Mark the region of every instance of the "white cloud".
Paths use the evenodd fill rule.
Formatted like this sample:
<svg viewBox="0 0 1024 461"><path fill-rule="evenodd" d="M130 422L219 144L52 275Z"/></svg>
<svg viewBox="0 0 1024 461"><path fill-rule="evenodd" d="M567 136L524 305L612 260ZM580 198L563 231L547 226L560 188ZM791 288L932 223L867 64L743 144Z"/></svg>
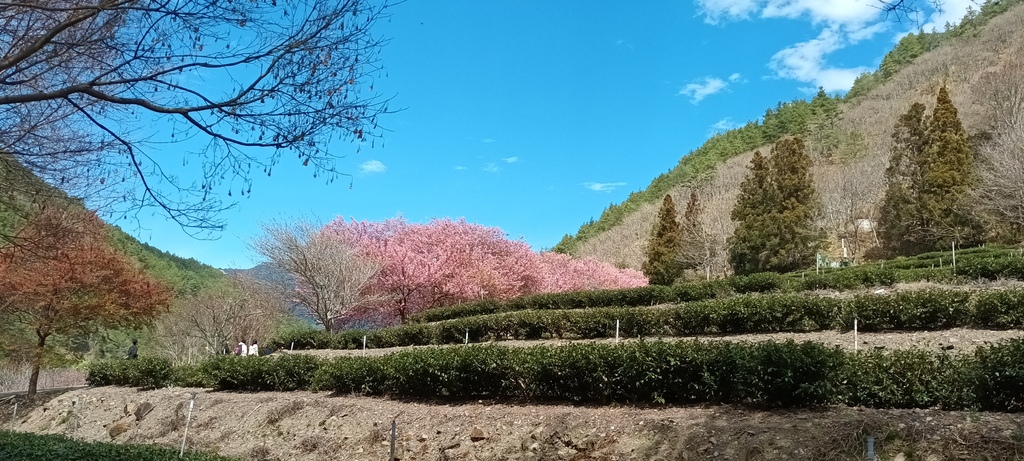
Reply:
<svg viewBox="0 0 1024 461"><path fill-rule="evenodd" d="M874 0L695 0L698 9L709 23L717 23L722 20L742 20L754 17L767 18L782 18L807 21L822 28L817 38L794 44L778 52L772 57L769 66L778 77L792 79L822 87L827 91L844 91L849 89L857 76L872 69L865 67L840 68L828 65L826 58L829 54L872 37L886 30L890 24L883 20L883 13ZM973 0L947 0L954 3L969 3Z"/></svg>
<svg viewBox="0 0 1024 461"><path fill-rule="evenodd" d="M502 159L504 162L509 163L515 163L519 161L520 159L516 156L510 156L512 157L507 157Z"/></svg>
<svg viewBox="0 0 1024 461"><path fill-rule="evenodd" d="M732 121L730 117L727 117L720 120L711 126L713 132L724 132L732 129L737 127L738 125Z"/></svg>
<svg viewBox="0 0 1024 461"><path fill-rule="evenodd" d="M467 170L467 167L460 165L458 165L453 168L458 171L462 171Z"/></svg>
<svg viewBox="0 0 1024 461"><path fill-rule="evenodd" d="M490 138L485 138L481 139L481 142L486 143L492 143L496 142L496 139Z"/></svg>
<svg viewBox="0 0 1024 461"><path fill-rule="evenodd" d="M490 172L495 172L499 171L499 167L494 163L488 163L483 167L483 171Z"/></svg>
<svg viewBox="0 0 1024 461"><path fill-rule="evenodd" d="M381 162L377 160L370 160L365 162L360 165L360 173L382 173L386 171L387 167Z"/></svg>
<svg viewBox="0 0 1024 461"><path fill-rule="evenodd" d="M927 22L922 28L923 30L930 31L934 28L940 31L944 30L946 23L955 24L959 23L967 11L968 7L973 7L976 11L978 7L975 0L943 0L940 5L941 9L933 11L929 16Z"/></svg>
<svg viewBox="0 0 1024 461"><path fill-rule="evenodd" d="M718 78L712 77L705 77L702 83L691 83L679 90L678 94L690 97L692 103L697 104L706 97L724 90L728 85L728 83Z"/></svg>
<svg viewBox="0 0 1024 461"><path fill-rule="evenodd" d="M729 82L733 83L738 82L741 78L741 74L739 73L732 73L728 78Z"/></svg>
<svg viewBox="0 0 1024 461"><path fill-rule="evenodd" d="M749 17L751 13L755 12L759 7L760 0L696 0L698 9L705 17L705 21L709 23L716 24L723 19L741 19Z"/></svg>
<svg viewBox="0 0 1024 461"><path fill-rule="evenodd" d="M597 183L593 182L586 182L581 184L588 189L599 192L609 192L619 187L625 186L627 183L623 182Z"/></svg>
<svg viewBox="0 0 1024 461"><path fill-rule="evenodd" d="M716 24L724 20L737 20L748 19L758 12L761 18L786 18L795 19L807 17L815 23L839 24L852 28L874 22L882 13L872 0L695 0L699 12L704 15L706 22Z"/></svg>
<svg viewBox="0 0 1024 461"><path fill-rule="evenodd" d="M846 46L849 42L839 28L834 27L824 29L817 38L804 42L798 43L775 54L771 59L769 66L778 76L809 83L823 87L826 92L845 91L852 86L854 79L862 73L871 70L867 67L843 68L831 68L826 65L825 56Z"/></svg>

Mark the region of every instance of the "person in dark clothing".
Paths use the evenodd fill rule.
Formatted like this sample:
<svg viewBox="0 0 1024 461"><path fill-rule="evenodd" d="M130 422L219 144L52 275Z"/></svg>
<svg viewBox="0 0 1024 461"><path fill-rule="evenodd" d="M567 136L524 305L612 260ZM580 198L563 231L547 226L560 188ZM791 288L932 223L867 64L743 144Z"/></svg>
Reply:
<svg viewBox="0 0 1024 461"><path fill-rule="evenodd" d="M129 348L125 357L126 359L133 360L137 359L138 355L138 345L137 347L138 340L133 338L132 344Z"/></svg>

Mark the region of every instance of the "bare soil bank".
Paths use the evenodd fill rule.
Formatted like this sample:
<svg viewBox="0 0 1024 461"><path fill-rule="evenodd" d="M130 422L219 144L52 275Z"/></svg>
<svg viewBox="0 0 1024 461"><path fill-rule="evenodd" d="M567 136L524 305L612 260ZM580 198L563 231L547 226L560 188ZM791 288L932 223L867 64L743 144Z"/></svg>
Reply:
<svg viewBox="0 0 1024 461"><path fill-rule="evenodd" d="M61 433L85 440L181 445L191 392L197 393L188 436L188 448L253 459L308 460L385 460L388 456L391 418L397 418L398 458L405 460L771 460L863 460L865 436L874 435L880 459L953 460L1024 459L1024 417L1018 415L920 410L874 410L840 407L811 411L768 412L732 407L583 407L563 405L521 405L480 401L465 403L409 403L377 398L316 394L307 392L246 394L175 388L146 391L114 387L75 390L50 398L13 423L15 430L45 433Z"/></svg>

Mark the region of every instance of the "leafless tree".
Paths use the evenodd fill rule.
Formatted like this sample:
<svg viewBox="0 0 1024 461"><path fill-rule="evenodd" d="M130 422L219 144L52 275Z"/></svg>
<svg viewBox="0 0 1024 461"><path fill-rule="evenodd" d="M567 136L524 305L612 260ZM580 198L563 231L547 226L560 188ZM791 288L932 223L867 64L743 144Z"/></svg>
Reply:
<svg viewBox="0 0 1024 461"><path fill-rule="evenodd" d="M171 312L157 321L156 332L160 349L176 361L192 363L205 356L222 352L225 347L230 347L240 340L248 344L254 341L266 341L288 313L286 300L280 295L280 290L265 283L243 276L232 276L224 285L212 287L178 302Z"/></svg>
<svg viewBox="0 0 1024 461"><path fill-rule="evenodd" d="M341 236L323 234L321 227L306 221L299 221L292 224L271 223L262 225L263 234L251 243L252 249L264 257L275 267L292 275L298 286L292 294L295 300L309 312L311 316L329 332L334 331L334 320L380 299L368 292L369 285L381 268L381 262L362 256L356 247Z"/></svg>
<svg viewBox="0 0 1024 461"><path fill-rule="evenodd" d="M377 55L385 41L371 33L374 25L387 16L388 0L90 0L0 1L0 151L52 184L81 197L96 195L118 215L155 206L195 235L222 228L217 213L230 205L220 201L214 192L249 194L252 174L268 174L284 156L312 168L313 176L332 180L342 173L335 167L339 154L328 149L329 142L339 139L364 143L379 138L378 115L388 112L387 99L373 94L373 77L383 72ZM194 180L173 175L166 168L174 162L195 163ZM182 154L157 153L153 147L169 143Z"/></svg>
<svg viewBox="0 0 1024 461"><path fill-rule="evenodd" d="M1000 68L988 71L981 76L973 89L975 97L985 108L985 118L993 138L982 145L979 154L978 185L974 192L978 208L1001 224L1007 225L1018 233L1024 230L1024 60L1013 54L1005 61Z"/></svg>

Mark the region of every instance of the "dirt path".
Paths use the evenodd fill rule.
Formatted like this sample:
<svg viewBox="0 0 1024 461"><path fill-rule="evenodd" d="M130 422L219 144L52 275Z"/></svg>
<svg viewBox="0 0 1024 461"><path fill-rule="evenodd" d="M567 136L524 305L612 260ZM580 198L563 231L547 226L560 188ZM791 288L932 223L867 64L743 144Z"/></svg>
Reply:
<svg viewBox="0 0 1024 461"><path fill-rule="evenodd" d="M245 394L174 388L143 392L125 388L107 387L71 391L51 399L15 423L16 430L65 434L79 439L178 446L182 439L190 392L197 392L188 438L188 447L253 459L310 460L387 460L391 418L396 417L398 457L404 460L690 460L863 459L864 437L870 433L878 438L876 448L886 461L903 452L914 453L915 459L1020 459L1024 454L1024 419L1018 415L908 410L868 410L838 407L821 411L769 412L727 407L580 407L560 405L519 405L481 401L457 404L405 403L386 399L316 394L306 392ZM144 401L153 407L140 421L133 413Z"/></svg>
<svg viewBox="0 0 1024 461"><path fill-rule="evenodd" d="M1024 337L1024 330L990 330L952 329L939 331L863 333L857 335L858 349L906 349L914 347L955 352L970 352L980 345L998 342L1011 338ZM695 336L679 338L663 338L663 340L696 339L707 341L733 340L762 341L776 340L813 341L829 345L836 345L848 350L854 350L854 332L845 333L833 330L805 333L776 333L718 336ZM323 357L350 356L375 356L398 352L403 350L435 346L411 346L403 347L360 350L328 350L282 351L278 353L311 354ZM530 341L514 340L490 342L494 344L512 347L526 347L538 345L559 345L583 342L614 343L613 339L577 340L546 340ZM630 337L621 341L636 341Z"/></svg>

